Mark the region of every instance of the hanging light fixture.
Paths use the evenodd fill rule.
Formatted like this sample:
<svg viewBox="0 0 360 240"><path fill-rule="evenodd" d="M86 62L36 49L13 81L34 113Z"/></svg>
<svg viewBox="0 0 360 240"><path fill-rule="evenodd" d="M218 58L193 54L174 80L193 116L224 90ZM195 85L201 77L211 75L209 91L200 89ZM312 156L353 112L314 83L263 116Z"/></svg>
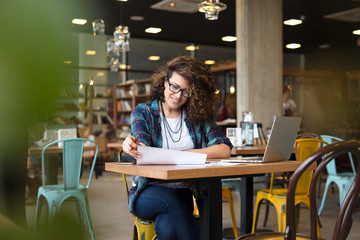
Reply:
<svg viewBox="0 0 360 240"><path fill-rule="evenodd" d="M100 19L97 19L92 22L93 34L94 36L98 35L103 36L105 35L105 25L104 20L103 20L99 18Z"/></svg>
<svg viewBox="0 0 360 240"><path fill-rule="evenodd" d="M114 34L114 39L115 45L117 50L121 52L126 52L130 51L129 41L130 37L130 33L127 26L119 25L115 30L113 36Z"/></svg>
<svg viewBox="0 0 360 240"><path fill-rule="evenodd" d="M205 13L205 18L208 20L217 20L219 12L224 10L227 8L226 4L222 3L221 4L219 0L206 0L198 5L199 11Z"/></svg>
<svg viewBox="0 0 360 240"><path fill-rule="evenodd" d="M120 25L116 27L114 32L113 33L113 38L109 39L107 42L107 51L109 64L110 66L110 70L114 72L119 70L121 54L125 54L126 52L130 51L130 43L129 45L130 36L129 27L122 24L123 12L123 7L121 2L120 9Z"/></svg>

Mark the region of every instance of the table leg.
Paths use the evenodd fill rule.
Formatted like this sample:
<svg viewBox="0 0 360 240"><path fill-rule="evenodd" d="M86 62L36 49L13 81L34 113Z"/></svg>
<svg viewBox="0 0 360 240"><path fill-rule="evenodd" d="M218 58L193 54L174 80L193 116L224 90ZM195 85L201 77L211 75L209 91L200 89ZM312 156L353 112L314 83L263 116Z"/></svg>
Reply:
<svg viewBox="0 0 360 240"><path fill-rule="evenodd" d="M243 177L245 178L241 178L240 184L241 188L240 201L240 209L241 207L240 216L241 221L240 228L240 233L243 234L251 233L253 218L253 177Z"/></svg>
<svg viewBox="0 0 360 240"><path fill-rule="evenodd" d="M222 185L220 179L213 179L208 181L203 180L199 182L200 195L197 200L199 209L200 217L200 240L222 240Z"/></svg>

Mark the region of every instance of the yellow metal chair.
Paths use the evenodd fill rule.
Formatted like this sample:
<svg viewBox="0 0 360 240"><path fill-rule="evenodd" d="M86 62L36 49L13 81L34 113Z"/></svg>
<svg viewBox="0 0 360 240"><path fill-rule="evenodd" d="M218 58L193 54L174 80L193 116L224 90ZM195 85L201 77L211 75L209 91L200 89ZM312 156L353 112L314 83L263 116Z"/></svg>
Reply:
<svg viewBox="0 0 360 240"><path fill-rule="evenodd" d="M273 172L269 189L263 189L258 191L255 206L254 217L252 229L252 233L255 233L258 218L259 214L260 206L263 200L267 200L275 206L278 218L278 232L284 232L286 227L286 210L287 188L273 189L274 174ZM299 204L304 203L310 210L310 202L309 193L311 180L313 172L312 170L307 170L301 177L298 182L295 193L295 204L297 211L296 217L298 222L300 211ZM327 143L321 139L307 138L302 139L298 139L295 141L297 146L297 151L296 153L297 161L303 162L306 158L316 151L322 147L322 144L327 145ZM318 224L318 236L321 237L320 229Z"/></svg>
<svg viewBox="0 0 360 240"><path fill-rule="evenodd" d="M227 201L229 204L230 211L232 222L232 226L235 238L239 237L236 225L236 220L235 216L233 203L232 192L230 188L225 186L222 186L222 197L224 197Z"/></svg>
<svg viewBox="0 0 360 240"><path fill-rule="evenodd" d="M133 240L152 240L156 239L155 226L155 220L151 219L145 219L139 218L136 216L132 214L134 218L134 219ZM127 183L126 175L122 174L123 181L126 193L126 199L128 199L128 193L129 191Z"/></svg>

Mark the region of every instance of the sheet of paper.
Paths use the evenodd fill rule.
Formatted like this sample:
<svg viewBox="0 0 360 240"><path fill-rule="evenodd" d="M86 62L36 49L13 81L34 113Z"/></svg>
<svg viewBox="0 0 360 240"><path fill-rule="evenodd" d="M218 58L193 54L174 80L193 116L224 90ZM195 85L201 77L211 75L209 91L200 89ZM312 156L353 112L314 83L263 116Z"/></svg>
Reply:
<svg viewBox="0 0 360 240"><path fill-rule="evenodd" d="M138 150L142 155L141 159L137 159L137 164L146 164L179 165L194 165L205 164L207 154L198 153L183 151L165 149L159 148L140 146L138 146Z"/></svg>

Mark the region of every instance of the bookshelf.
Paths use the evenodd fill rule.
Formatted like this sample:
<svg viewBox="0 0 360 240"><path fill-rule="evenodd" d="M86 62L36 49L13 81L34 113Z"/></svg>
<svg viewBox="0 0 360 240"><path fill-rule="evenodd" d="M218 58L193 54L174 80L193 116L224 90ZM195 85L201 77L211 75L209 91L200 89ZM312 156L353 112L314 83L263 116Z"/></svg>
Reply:
<svg viewBox="0 0 360 240"><path fill-rule="evenodd" d="M57 100L50 106L47 117L47 125L52 128L65 128L76 127L81 124L83 124L88 110L86 103L86 92L82 85L76 84L68 84L57 91Z"/></svg>
<svg viewBox="0 0 360 240"><path fill-rule="evenodd" d="M89 133L93 133L98 130L106 128L113 128L114 124L113 120L114 118L113 97L113 93L114 85L108 84L96 84L92 85L89 85L87 90L88 94L88 101L89 115L88 119L89 123Z"/></svg>
<svg viewBox="0 0 360 240"><path fill-rule="evenodd" d="M146 102L146 98L149 96L151 84L151 79L142 79L140 80L130 80L124 83L120 83L115 85L114 90L114 116L113 120L114 124L114 129L116 129L116 134L117 138L122 139L126 138L131 132L130 125L130 114L134 107L140 103Z"/></svg>

